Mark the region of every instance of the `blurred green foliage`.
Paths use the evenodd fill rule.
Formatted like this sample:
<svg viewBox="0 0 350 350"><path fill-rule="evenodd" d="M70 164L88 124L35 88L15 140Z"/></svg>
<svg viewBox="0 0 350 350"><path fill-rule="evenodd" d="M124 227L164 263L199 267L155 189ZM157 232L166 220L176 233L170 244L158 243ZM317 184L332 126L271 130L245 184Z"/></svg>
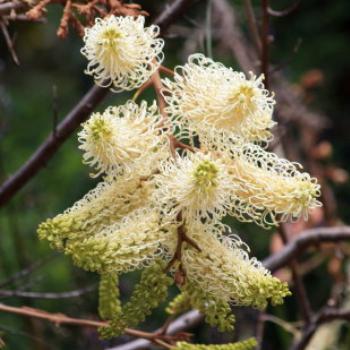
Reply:
<svg viewBox="0 0 350 350"><path fill-rule="evenodd" d="M57 38L55 33L61 11L59 6L51 6L47 24L18 23L11 25L10 32L16 35L16 49L21 62L18 68L11 60L4 41L0 38L0 180L10 176L31 154L53 128L55 114L61 119L92 84L92 80L84 75L85 60L80 53L81 39L72 33L64 42ZM49 162L43 170L24 187L8 205L0 210L0 289L10 289L57 292L72 290L97 283L97 276L75 268L67 257L53 253L45 242L39 242L36 235L37 225L46 218L54 215L66 208L94 186L95 180L88 178L89 170L83 165L74 134ZM333 162L350 172L349 158L350 154L350 62L348 58L350 53L350 2L346 0L331 1L321 0L302 1L297 11L286 17L272 19L271 30L275 40L272 47L272 62L281 66L283 73L293 82L297 83L305 72L311 69L320 69L324 77L324 83L313 92L312 107L323 112L330 118L331 128L325 131L323 138L330 141L334 147ZM101 349L107 344L98 340L97 332L93 330L54 326L41 321L26 319L16 316L0 314L0 335L8 345L7 349ZM52 312L61 312L80 317L95 317L97 313L97 291L76 298L55 300L33 300L21 298L4 298L4 302L13 305L25 305L42 308ZM237 313L236 335L228 334L221 336L204 326L198 329L196 338L202 342L215 343L248 337L253 334L252 323L256 315L253 311L239 309ZM271 234L251 225L238 224L229 220L235 229L251 247L254 255L261 259L269 254L269 243ZM314 308L319 308L326 300L332 281L327 274L327 267L323 265L304 279ZM333 186L338 199L340 216L344 222L350 222L350 183L340 186ZM166 65L171 67L180 62L183 50L183 39L168 37L166 43ZM268 350L285 349L290 337L286 332L274 326L269 326L267 330ZM295 301L290 297L284 306L269 310L281 318L292 321L297 319ZM42 265L27 276L5 284L1 283L19 271L28 268L34 263L43 260ZM122 278L121 289L123 299L130 294L132 285L138 278L136 273ZM145 327L151 330L160 325L166 316L160 308L152 317L148 318ZM106 105L121 103L131 96L129 92L111 96L97 109L102 110ZM206 2L202 1L195 6L187 17L197 19L197 13L204 15ZM213 44L214 58L236 67L233 57L220 57ZM271 7L282 8L289 5L291 1L272 1ZM240 10L241 20L244 21L241 1L232 1ZM186 18L180 24L192 27L193 23ZM160 2L151 5L156 9L164 2ZM144 97L151 98L153 93L145 93ZM149 2L144 2L146 9L150 6ZM254 1L255 6L259 7L259 1Z"/></svg>

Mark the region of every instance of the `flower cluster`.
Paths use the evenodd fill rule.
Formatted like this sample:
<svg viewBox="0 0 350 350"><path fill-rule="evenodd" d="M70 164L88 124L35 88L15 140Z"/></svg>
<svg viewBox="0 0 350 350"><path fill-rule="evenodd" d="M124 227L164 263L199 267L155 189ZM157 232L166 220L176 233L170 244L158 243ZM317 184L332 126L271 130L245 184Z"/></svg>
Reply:
<svg viewBox="0 0 350 350"><path fill-rule="evenodd" d="M242 222L253 222L266 228L288 220L306 219L309 210L319 205L320 188L316 180L302 170L300 165L278 157L262 148L272 137L274 97L263 87L263 76L246 76L199 54L191 55L186 65L175 68L174 80L164 79L162 92L167 107L160 112L155 101L150 106L144 101L139 104L129 101L119 106L109 107L102 113L94 113L83 125L79 134L80 148L83 152L83 161L94 169L94 176L104 177L97 186L69 209L40 225L38 231L40 238L48 240L52 246L71 256L75 264L87 270L101 274L100 299L100 316L111 321L110 326L100 330L104 337L120 334L126 326L134 326L165 298L172 275L181 292L167 309L173 314L191 307L197 308L206 315L207 322L223 331L231 330L235 321L229 305L241 305L264 309L269 302L276 306L290 293L286 284L274 277L254 258L249 257L249 249L221 220L226 216L231 216ZM144 28L144 18L109 17L97 20L95 25L86 31L83 53L89 60L87 73L93 75L97 84L125 90L136 88L146 81L159 65L163 41L155 38L160 29L155 26ZM141 280L129 302L123 306L117 300L119 292L114 289L120 273L144 269ZM187 343L178 343L178 349L192 349ZM232 346L227 349L251 348L251 342L246 347Z"/></svg>

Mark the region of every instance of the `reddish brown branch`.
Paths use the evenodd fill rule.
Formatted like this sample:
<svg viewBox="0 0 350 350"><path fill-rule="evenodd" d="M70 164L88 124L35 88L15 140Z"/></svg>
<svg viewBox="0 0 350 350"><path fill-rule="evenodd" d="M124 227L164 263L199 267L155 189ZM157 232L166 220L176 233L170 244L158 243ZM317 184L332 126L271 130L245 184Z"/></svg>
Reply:
<svg viewBox="0 0 350 350"><path fill-rule="evenodd" d="M19 307L14 307L0 303L0 311L13 314L41 319L51 322L56 325L69 325L90 327L97 328L108 326L108 322L104 321L92 320L71 317L61 313L51 313L38 309L25 306ZM166 348L170 348L170 344L180 340L188 339L188 334L180 333L174 335L160 334L157 332L147 332L130 328L125 328L125 334L140 338L146 339L157 344L161 345Z"/></svg>
<svg viewBox="0 0 350 350"><path fill-rule="evenodd" d="M0 188L0 206L6 204L12 197L21 188L46 165L49 160L57 151L64 142L79 126L102 100L107 94L108 90L95 86L88 91L88 92L67 115L61 123L57 126L55 134L51 133L47 138L21 168L17 170L14 174L3 183Z"/></svg>
<svg viewBox="0 0 350 350"><path fill-rule="evenodd" d="M67 0L65 5L64 8L63 13L58 30L57 31L57 36L61 38L63 38L67 36L69 29L68 24L69 26L70 19L72 15L71 10L72 6L72 2L71 0Z"/></svg>
<svg viewBox="0 0 350 350"><path fill-rule="evenodd" d="M201 253L201 249L195 240L188 236L185 229L185 225L182 218L182 214L180 211L177 217L177 222L181 223L177 230L177 243L173 257L171 259L166 266L165 271L169 271L174 265L177 261L179 264L178 268L175 274L175 281L177 285L183 285L185 281L186 276L186 272L183 268L182 263L182 253L183 245L186 243L194 248Z"/></svg>

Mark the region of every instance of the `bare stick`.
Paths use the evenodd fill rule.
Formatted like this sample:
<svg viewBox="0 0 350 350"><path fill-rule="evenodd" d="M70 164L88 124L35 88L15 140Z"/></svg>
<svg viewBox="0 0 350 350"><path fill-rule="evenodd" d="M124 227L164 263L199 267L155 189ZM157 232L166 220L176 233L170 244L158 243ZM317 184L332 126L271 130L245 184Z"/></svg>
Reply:
<svg viewBox="0 0 350 350"><path fill-rule="evenodd" d="M47 138L24 164L9 178L0 186L0 206L2 206L8 202L17 192L22 187L45 166L51 157L56 153L59 148L88 116L107 94L108 90L96 86L92 87L57 127L55 134L51 133Z"/></svg>
<svg viewBox="0 0 350 350"><path fill-rule="evenodd" d="M7 14L11 12L13 10L15 10L29 6L23 1L10 1L12 2L7 2L0 4L0 15Z"/></svg>
<svg viewBox="0 0 350 350"><path fill-rule="evenodd" d="M307 248L318 245L321 243L335 243L343 241L350 241L350 226L340 226L338 227L330 227L317 228L304 231L300 234L294 239L289 242L281 251L267 258L263 262L264 266L273 272L284 266L288 264L290 260L296 257L301 255Z"/></svg>
<svg viewBox="0 0 350 350"><path fill-rule="evenodd" d="M0 303L0 311L30 317L42 319L53 323L56 325L70 325L91 327L95 328L104 327L108 326L108 322L104 321L93 320L77 318L70 317L64 314L60 313L50 313L43 310L38 309L24 306L20 307L15 307L7 305ZM156 333L152 333L134 329L126 328L125 330L125 334L154 341L156 339L173 339L169 336L165 335L160 335Z"/></svg>
<svg viewBox="0 0 350 350"><path fill-rule="evenodd" d="M343 320L350 321L350 309L341 310L333 308L326 308L322 311L317 315L316 315L312 321L308 326L304 332L301 338L297 343L293 345L292 350L302 350L306 348L312 337L315 332L319 326L325 323L331 322L335 320Z"/></svg>
<svg viewBox="0 0 350 350"><path fill-rule="evenodd" d="M268 11L269 1L267 0L261 0L262 11L263 19L261 34L261 70L265 77L264 84L266 89L269 89L269 15Z"/></svg>
<svg viewBox="0 0 350 350"><path fill-rule="evenodd" d="M203 315L196 310L192 310L179 317L171 323L167 329L166 334L175 334L193 327L203 320ZM144 339L140 339L132 341L126 343L106 350L136 350L148 348L153 344L149 341Z"/></svg>
<svg viewBox="0 0 350 350"><path fill-rule="evenodd" d="M311 308L303 282L298 269L298 263L296 257L289 260L289 264L292 271L292 275L298 303L302 316L307 325L310 321L312 316L312 312ZM279 228L279 233L282 240L285 245L289 244L289 239L285 224L281 224Z"/></svg>
<svg viewBox="0 0 350 350"><path fill-rule="evenodd" d="M92 285L87 287L71 291L65 292L35 292L15 290L0 290L0 297L17 297L35 299L65 299L70 298L79 297L85 294L93 291L96 289L96 285Z"/></svg>
<svg viewBox="0 0 350 350"><path fill-rule="evenodd" d="M244 0L244 5L245 15L246 15L250 33L254 42L257 52L261 52L261 40L259 34L255 16L254 11L251 0Z"/></svg>

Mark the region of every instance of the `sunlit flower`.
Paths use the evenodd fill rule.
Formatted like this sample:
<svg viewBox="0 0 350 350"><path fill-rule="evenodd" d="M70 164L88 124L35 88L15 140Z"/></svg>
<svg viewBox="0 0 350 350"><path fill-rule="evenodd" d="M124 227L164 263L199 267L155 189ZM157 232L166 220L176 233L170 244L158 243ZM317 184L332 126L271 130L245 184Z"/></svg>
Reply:
<svg viewBox="0 0 350 350"><path fill-rule="evenodd" d="M201 250L200 251L189 245L184 246L182 254L182 265L189 282L193 283L197 286L223 300L229 301L237 305L246 306L250 306L262 309L266 307L269 300L274 304L278 304L282 303L284 297L290 294L287 285L271 275L269 271L263 267L261 263L254 258L249 258L248 253L249 249L237 236L227 235L231 229L222 225L221 230L224 230L219 238L214 224L202 224L198 222L186 227L186 232L192 239L196 241Z"/></svg>
<svg viewBox="0 0 350 350"><path fill-rule="evenodd" d="M86 28L84 39L85 45L80 52L87 58L89 62L85 73L93 76L97 85L105 87L111 86L112 91L131 90L140 86L144 83L159 66L163 58L162 50L164 43L162 39L157 38L159 31L159 27L155 25L148 27L144 27L145 18L141 16L135 18L130 16L122 17L110 16L103 19L97 18L94 25L90 28Z"/></svg>
<svg viewBox="0 0 350 350"><path fill-rule="evenodd" d="M182 158L178 157L173 161L164 162L160 170L160 174L155 177L157 188L155 194L157 203L162 209L165 215L175 216L181 211L184 218L188 220L197 220L201 218L209 220L216 218L221 218L227 211L230 204L230 193L232 185L224 162L209 154L195 153L191 153Z"/></svg>
<svg viewBox="0 0 350 350"><path fill-rule="evenodd" d="M260 146L247 144L243 147L237 149L232 156L233 159L229 171L232 181L236 184L233 188L233 193L234 203L231 214L235 216L241 221L254 221L258 224L264 226L290 220L296 220L302 217L307 220L309 210L322 205L317 199L320 195L320 186L317 182L317 178L312 178L308 173L299 171L302 168L300 164L291 162L285 159L279 158L276 154L264 151Z"/></svg>
<svg viewBox="0 0 350 350"><path fill-rule="evenodd" d="M168 239L168 232L159 226L159 214L150 207L146 207L135 211L125 216L122 220L104 228L100 231L88 237L74 240L69 240L66 244L65 253L72 256L74 263L78 266L90 271L96 271L100 273L125 272L142 268L149 265L162 255L162 249L161 244Z"/></svg>
<svg viewBox="0 0 350 350"><path fill-rule="evenodd" d="M189 57L188 63L175 69L174 81L167 79L163 81L165 88L163 93L168 104L167 110L180 128L187 128L190 135L198 134L202 143L219 148L226 145L227 141L238 137L251 141L268 141L271 137L270 129L274 124L272 117L273 107L275 103L273 96L263 87L263 76L257 77L251 73L248 79L243 73L234 71L220 63L212 61L201 54L194 54Z"/></svg>
<svg viewBox="0 0 350 350"><path fill-rule="evenodd" d="M52 219L48 219L39 225L38 232L40 238L48 240L52 246L58 249L63 249L67 240L77 240L88 237L100 231L105 227L110 225L118 221L132 211L146 204L150 197L153 187L151 183L143 181L136 175L133 179L129 176L119 178L116 180L100 182L95 188L90 191L81 199L77 201L74 205Z"/></svg>
<svg viewBox="0 0 350 350"><path fill-rule="evenodd" d="M97 170L96 176L102 173L114 172L118 174L131 167L137 163L139 167L139 175L143 175L143 172L151 170L157 164L156 160L160 157L164 157L164 152L168 149L167 144L167 140L160 127L160 116L155 103L148 107L144 100L139 106L134 101L129 101L125 104L117 107L109 107L102 113L95 113L83 124L83 128L77 136L81 144L79 148L84 151L83 158L84 162Z"/></svg>

